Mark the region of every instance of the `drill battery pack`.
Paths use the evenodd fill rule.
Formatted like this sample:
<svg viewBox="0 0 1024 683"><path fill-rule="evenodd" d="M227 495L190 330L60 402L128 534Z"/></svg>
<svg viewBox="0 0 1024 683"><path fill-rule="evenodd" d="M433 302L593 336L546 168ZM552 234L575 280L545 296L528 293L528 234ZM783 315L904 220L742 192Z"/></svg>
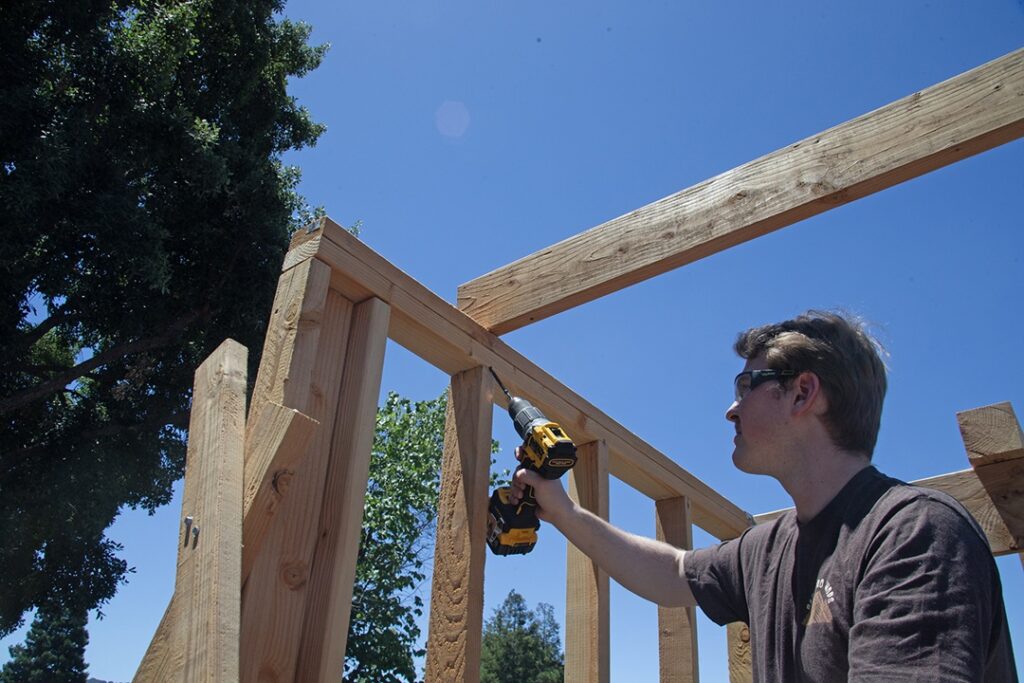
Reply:
<svg viewBox="0 0 1024 683"><path fill-rule="evenodd" d="M487 543L494 554L503 556L530 553L537 541L537 530L541 526L536 514L536 505L523 499L517 506L509 500L510 487L501 487L494 490L490 499L487 532Z"/></svg>

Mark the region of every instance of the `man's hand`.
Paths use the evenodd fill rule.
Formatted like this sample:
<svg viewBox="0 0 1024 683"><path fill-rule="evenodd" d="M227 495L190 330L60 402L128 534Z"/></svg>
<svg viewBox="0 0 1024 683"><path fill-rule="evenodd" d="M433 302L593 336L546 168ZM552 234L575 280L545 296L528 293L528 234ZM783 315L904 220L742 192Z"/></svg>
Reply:
<svg viewBox="0 0 1024 683"><path fill-rule="evenodd" d="M513 503L518 503L525 494L526 486L532 486L537 500L537 515L541 520L555 523L559 519L571 514L574 505L567 495L559 480L548 480L541 477L538 473L524 469L516 471L511 483L510 497ZM522 460L521 447L516 449L516 459Z"/></svg>
<svg viewBox="0 0 1024 683"><path fill-rule="evenodd" d="M570 542L595 561L613 578L629 590L641 596L665 606L694 606L695 602L683 572L684 551L661 542L624 532L571 501L559 480L546 480L533 471L523 469L516 472L511 483L510 498L514 504L522 500L527 486L532 486L537 503L537 514L539 518L552 524L560 530ZM517 459L521 457L520 449L516 450Z"/></svg>

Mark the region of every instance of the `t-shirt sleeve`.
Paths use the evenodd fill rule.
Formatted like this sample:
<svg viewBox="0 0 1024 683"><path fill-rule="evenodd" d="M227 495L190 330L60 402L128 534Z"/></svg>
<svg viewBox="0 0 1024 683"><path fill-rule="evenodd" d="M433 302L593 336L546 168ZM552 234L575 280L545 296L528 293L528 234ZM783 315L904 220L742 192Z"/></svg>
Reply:
<svg viewBox="0 0 1024 683"><path fill-rule="evenodd" d="M684 573L698 605L711 620L720 625L738 621L749 622L749 614L745 591L741 552L748 530L737 539L726 541L716 546L686 552L684 562Z"/></svg>
<svg viewBox="0 0 1024 683"><path fill-rule="evenodd" d="M993 604L998 584L987 543L964 516L945 502L922 496L893 511L881 525L865 555L861 569L862 575L855 591L849 647L849 681L901 681L906 680L983 681L993 623Z"/></svg>

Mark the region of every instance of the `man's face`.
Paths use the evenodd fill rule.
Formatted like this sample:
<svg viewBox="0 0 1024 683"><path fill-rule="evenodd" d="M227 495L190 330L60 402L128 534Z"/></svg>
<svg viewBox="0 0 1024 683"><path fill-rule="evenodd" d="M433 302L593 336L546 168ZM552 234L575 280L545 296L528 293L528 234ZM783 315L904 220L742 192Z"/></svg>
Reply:
<svg viewBox="0 0 1024 683"><path fill-rule="evenodd" d="M734 443L733 461L736 467L742 471L754 474L776 475L784 465L789 449L786 445L789 415L786 393L777 379L771 379L746 392L742 398L733 402L726 414L726 418L734 424L736 432ZM768 364L762 354L747 361L743 371L768 369Z"/></svg>

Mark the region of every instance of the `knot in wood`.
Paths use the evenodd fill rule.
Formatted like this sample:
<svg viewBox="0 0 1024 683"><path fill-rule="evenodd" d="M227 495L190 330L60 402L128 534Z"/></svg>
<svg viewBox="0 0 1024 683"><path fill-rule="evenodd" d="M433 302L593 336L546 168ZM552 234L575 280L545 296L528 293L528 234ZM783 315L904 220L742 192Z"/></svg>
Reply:
<svg viewBox="0 0 1024 683"><path fill-rule="evenodd" d="M308 579L308 566L305 562L299 561L281 563L280 572L280 578L285 585L291 590L296 590L305 585Z"/></svg>

